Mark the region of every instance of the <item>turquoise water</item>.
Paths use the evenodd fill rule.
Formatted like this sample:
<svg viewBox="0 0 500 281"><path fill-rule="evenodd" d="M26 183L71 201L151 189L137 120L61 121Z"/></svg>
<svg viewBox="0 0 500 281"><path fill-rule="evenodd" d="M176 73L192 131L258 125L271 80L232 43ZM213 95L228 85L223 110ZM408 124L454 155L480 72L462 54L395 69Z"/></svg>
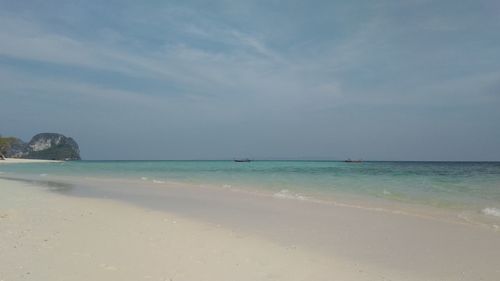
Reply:
<svg viewBox="0 0 500 281"><path fill-rule="evenodd" d="M6 165L0 166L0 176L77 176L129 179L152 181L158 183L175 182L231 188L248 189L256 189L260 191L269 191L279 196L294 198L321 198L344 194L369 196L404 202L408 202L447 208L460 208L467 206L477 208L489 208L485 211L500 217L500 162L377 162L347 163L335 161L254 161L247 163L238 163L231 161L74 161L76 162Z"/></svg>

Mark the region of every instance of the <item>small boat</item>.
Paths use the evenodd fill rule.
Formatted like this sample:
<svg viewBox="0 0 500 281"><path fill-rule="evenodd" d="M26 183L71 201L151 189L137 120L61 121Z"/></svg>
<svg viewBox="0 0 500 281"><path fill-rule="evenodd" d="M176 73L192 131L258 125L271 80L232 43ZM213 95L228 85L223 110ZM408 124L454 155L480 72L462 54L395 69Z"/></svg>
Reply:
<svg viewBox="0 0 500 281"><path fill-rule="evenodd" d="M234 162L251 162L251 160L247 158L245 159L234 159Z"/></svg>
<svg viewBox="0 0 500 281"><path fill-rule="evenodd" d="M364 162L360 159L358 160L346 159L348 160L344 160L344 162L349 163L359 163Z"/></svg>

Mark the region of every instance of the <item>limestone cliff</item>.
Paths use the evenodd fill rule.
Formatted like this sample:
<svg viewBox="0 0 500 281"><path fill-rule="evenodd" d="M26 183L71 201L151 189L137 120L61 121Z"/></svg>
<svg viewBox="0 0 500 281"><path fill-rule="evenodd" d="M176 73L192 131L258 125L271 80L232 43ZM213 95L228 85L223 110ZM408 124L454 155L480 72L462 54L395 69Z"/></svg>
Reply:
<svg viewBox="0 0 500 281"><path fill-rule="evenodd" d="M34 136L29 143L25 143L16 138L0 138L7 144L3 146L3 153L7 157L11 157L35 159L62 160L80 160L80 153L78 144L71 138L60 134L52 133L42 133Z"/></svg>

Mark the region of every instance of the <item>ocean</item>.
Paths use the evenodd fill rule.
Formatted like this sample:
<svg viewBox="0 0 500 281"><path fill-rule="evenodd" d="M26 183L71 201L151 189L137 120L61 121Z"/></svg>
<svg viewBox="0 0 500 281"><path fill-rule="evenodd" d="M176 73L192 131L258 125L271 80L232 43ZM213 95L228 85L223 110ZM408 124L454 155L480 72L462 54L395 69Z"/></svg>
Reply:
<svg viewBox="0 0 500 281"><path fill-rule="evenodd" d="M375 199L419 206L428 206L460 212L469 212L493 220L500 220L500 162L377 162L347 163L340 161L256 161L241 163L230 161L71 161L58 163L0 165L0 177L11 177L50 178L55 181L59 177L97 178L142 181L159 184L188 184L197 186L229 189L263 193L283 199L331 201L346 197Z"/></svg>

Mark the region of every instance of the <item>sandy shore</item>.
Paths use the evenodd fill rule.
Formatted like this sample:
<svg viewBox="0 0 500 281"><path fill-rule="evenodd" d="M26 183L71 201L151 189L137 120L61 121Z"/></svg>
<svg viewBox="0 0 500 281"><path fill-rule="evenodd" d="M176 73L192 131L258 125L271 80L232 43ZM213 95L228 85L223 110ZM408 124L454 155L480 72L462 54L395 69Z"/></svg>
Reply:
<svg viewBox="0 0 500 281"><path fill-rule="evenodd" d="M26 163L53 163L62 162L64 161L53 160L49 160L31 159L27 159L11 158L7 158L4 160L0 160L0 164L7 164Z"/></svg>
<svg viewBox="0 0 500 281"><path fill-rule="evenodd" d="M309 251L298 246L285 246L235 230L214 224L201 222L165 212L154 211L110 200L72 197L50 192L31 184L0 179L0 281L21 280L222 280L420 280L399 272L394 272Z"/></svg>
<svg viewBox="0 0 500 281"><path fill-rule="evenodd" d="M497 265L500 258L500 233L498 229L469 223L446 216L433 217L414 215L396 210L325 204L237 192L226 189L202 188L184 185L114 179L68 178L47 175L13 180L4 175L0 182L0 280L282 280L429 280L498 280L500 269Z"/></svg>

